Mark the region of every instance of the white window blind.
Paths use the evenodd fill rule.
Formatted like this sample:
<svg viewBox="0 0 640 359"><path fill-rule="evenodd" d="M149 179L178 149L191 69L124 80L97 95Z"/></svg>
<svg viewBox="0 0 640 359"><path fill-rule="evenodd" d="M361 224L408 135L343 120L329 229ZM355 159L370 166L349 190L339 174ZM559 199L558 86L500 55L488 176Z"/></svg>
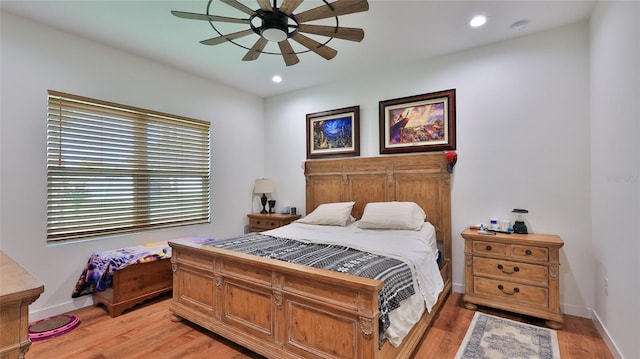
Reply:
<svg viewBox="0 0 640 359"><path fill-rule="evenodd" d="M47 177L48 181L47 228L48 241L76 239L210 222L210 175L209 122L180 117L57 92L49 90L47 120Z"/></svg>

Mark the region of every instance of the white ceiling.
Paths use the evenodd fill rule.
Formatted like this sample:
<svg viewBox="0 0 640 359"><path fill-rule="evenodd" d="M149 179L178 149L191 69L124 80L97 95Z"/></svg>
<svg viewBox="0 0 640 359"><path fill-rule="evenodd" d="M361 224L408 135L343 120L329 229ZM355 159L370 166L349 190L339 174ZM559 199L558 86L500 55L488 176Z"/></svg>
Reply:
<svg viewBox="0 0 640 359"><path fill-rule="evenodd" d="M207 0L168 1L162 0L117 1L111 0L86 0L78 1L56 0L1 0L0 4L2 11L22 16L89 39L178 68L201 77L213 80L262 96L267 97L364 73L375 73L433 57L516 37L588 19L596 1L565 0L529 1L518 0L498 1L369 0L369 11L338 17L339 26L362 28L365 32L364 41L357 43L334 38L328 45L339 52L333 60L326 60L311 52L298 55L301 60L297 65L287 67L280 56L263 54L255 61L241 61L247 50L229 43L212 46L201 45L199 41L218 36L207 21L181 19L171 15L170 10L203 13L207 11ZM226 16L248 18L245 14L223 3L213 0L211 13ZM470 28L467 23L475 14L484 14L489 20L483 28ZM223 34L246 29L246 25L222 24ZM306 0L294 13L321 5L321 0ZM250 48L257 38L256 34L236 41ZM529 21L526 27L511 28L511 24L523 20ZM277 74L284 78L283 83L273 84L270 79ZM259 8L255 0L241 2L253 9ZM335 18L316 23L331 25L335 24Z"/></svg>

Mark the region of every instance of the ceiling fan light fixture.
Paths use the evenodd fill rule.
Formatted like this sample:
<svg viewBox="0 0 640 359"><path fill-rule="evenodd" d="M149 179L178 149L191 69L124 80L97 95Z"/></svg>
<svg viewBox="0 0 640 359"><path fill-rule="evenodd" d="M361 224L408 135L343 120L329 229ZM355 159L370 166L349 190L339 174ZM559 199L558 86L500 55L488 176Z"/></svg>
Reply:
<svg viewBox="0 0 640 359"><path fill-rule="evenodd" d="M273 42L279 42L284 40L288 38L288 18L283 14L277 11L276 12L266 13L262 18L262 24L260 32L260 35L267 40Z"/></svg>
<svg viewBox="0 0 640 359"><path fill-rule="evenodd" d="M288 38L288 36L287 32L281 29L277 28L273 27L275 28L264 28L261 32L261 36L267 40L273 42L279 42L284 40Z"/></svg>

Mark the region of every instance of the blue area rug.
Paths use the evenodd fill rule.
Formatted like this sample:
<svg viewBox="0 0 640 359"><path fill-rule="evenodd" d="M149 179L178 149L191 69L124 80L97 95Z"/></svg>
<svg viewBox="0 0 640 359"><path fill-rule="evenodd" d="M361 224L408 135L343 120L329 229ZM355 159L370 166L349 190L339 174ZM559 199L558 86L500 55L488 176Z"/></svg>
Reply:
<svg viewBox="0 0 640 359"><path fill-rule="evenodd" d="M498 317L476 312L459 349L454 359L514 359L518 358L527 359L559 359L560 355L556 330L539 327Z"/></svg>

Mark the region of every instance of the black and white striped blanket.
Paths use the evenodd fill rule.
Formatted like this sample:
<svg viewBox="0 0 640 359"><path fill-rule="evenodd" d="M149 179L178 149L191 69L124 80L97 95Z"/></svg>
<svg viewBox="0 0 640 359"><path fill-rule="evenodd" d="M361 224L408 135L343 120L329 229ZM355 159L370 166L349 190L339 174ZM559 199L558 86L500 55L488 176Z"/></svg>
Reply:
<svg viewBox="0 0 640 359"><path fill-rule="evenodd" d="M399 307L401 301L405 300L415 293L411 270L407 264L400 260L376 254L355 250L344 246L303 242L295 240L270 236L257 233L252 233L241 237L212 242L207 245L253 255L330 270L383 281L384 285L379 294L380 326L380 337L382 341L384 332L389 326L389 312Z"/></svg>

